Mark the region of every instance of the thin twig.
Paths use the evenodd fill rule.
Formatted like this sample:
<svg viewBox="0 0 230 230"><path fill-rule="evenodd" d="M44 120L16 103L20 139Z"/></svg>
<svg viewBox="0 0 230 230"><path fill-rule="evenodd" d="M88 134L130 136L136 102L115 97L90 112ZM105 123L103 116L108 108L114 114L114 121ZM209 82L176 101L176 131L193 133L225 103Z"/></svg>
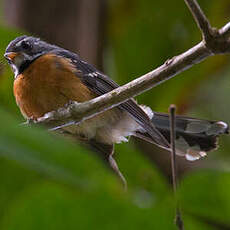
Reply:
<svg viewBox="0 0 230 230"><path fill-rule="evenodd" d="M170 105L169 111L170 113L170 134L171 152L171 161L172 179L173 186L175 201L176 199L176 211L175 222L179 230L183 230L184 228L184 226L180 210L179 199L178 200L177 187L178 183L177 178L177 170L176 157L175 138L176 133L175 132L175 113L176 109L175 105Z"/></svg>
<svg viewBox="0 0 230 230"><path fill-rule="evenodd" d="M190 10L197 24L197 25L201 31L202 34L205 41L210 40L212 37L212 29L209 21L200 7L196 0L184 0L186 4Z"/></svg>
<svg viewBox="0 0 230 230"><path fill-rule="evenodd" d="M170 117L170 134L171 152L171 159L172 177L173 189L175 194L176 194L177 186L177 169L176 160L176 156L175 151L176 153L175 144L175 112L176 108L175 105L170 105L169 109Z"/></svg>
<svg viewBox="0 0 230 230"><path fill-rule="evenodd" d="M219 30L219 33L222 34L223 38L229 40L230 34L230 22L228 23Z"/></svg>

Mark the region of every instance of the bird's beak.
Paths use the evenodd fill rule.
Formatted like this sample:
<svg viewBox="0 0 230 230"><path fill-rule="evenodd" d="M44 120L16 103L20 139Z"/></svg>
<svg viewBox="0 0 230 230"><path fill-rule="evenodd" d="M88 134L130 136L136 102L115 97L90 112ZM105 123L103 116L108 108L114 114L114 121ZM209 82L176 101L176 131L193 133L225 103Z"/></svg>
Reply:
<svg viewBox="0 0 230 230"><path fill-rule="evenodd" d="M17 55L18 57L18 53L14 52L8 52L4 54L4 56L7 60L12 62Z"/></svg>

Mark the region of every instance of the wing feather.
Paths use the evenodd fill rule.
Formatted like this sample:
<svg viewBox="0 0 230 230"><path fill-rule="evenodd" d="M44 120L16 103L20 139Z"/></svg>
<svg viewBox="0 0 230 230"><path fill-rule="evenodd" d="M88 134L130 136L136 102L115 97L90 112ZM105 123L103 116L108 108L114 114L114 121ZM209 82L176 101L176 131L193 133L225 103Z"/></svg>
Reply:
<svg viewBox="0 0 230 230"><path fill-rule="evenodd" d="M109 92L114 89L119 87L119 85L107 76L100 72L94 67L86 62L81 60L78 55L70 52L63 49L63 50L58 49L53 51L56 54L62 56L69 59L76 68L76 75L81 78L82 82L88 87L96 94L99 96ZM169 147L169 143L159 131L155 127L152 123L150 119L143 109L132 99L131 99L119 105L118 108L124 110L130 114L136 122L144 128L154 140L158 144L162 145L167 148Z"/></svg>

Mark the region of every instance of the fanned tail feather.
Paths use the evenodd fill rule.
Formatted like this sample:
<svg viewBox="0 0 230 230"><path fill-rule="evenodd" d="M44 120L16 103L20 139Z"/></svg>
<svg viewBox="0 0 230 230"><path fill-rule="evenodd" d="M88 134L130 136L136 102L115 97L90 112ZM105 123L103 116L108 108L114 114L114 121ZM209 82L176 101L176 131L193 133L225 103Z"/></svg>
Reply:
<svg viewBox="0 0 230 230"><path fill-rule="evenodd" d="M176 116L176 151L177 155L185 156L187 160L193 161L205 156L207 152L217 149L218 145L218 137L223 134L229 134L229 125L222 121L211 121L198 119L182 116ZM153 115L152 121L155 126L165 138L170 144L170 130L169 115L162 113L158 113L154 112L154 117ZM166 148L162 145L159 145L159 143L155 143L151 136L146 133L141 132L137 132L136 136L149 142L151 142L163 148Z"/></svg>

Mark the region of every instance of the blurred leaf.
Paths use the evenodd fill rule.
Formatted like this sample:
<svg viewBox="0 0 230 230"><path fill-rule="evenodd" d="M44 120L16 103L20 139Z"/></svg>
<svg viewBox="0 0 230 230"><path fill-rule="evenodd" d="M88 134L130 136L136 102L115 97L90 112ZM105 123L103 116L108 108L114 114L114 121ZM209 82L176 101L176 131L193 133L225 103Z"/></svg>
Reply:
<svg viewBox="0 0 230 230"><path fill-rule="evenodd" d="M109 184L113 177L107 171L100 162L87 154L87 150L82 147L61 139L61 138L55 137L42 130L24 127L20 127L16 121L8 114L0 110L0 118L3 122L0 131L0 154L5 157L16 160L34 170L36 170L55 179L60 180L68 184L78 186L79 188L91 185L96 185L95 181L98 177L97 185ZM91 168L94 170L87 170ZM78 162L81 162L78 166Z"/></svg>
<svg viewBox="0 0 230 230"><path fill-rule="evenodd" d="M24 191L25 188L38 181L39 181L39 176L34 172L25 168L19 164L16 163L16 162L1 158L0 159L0 179L1 183L0 190L0 223L1 221L2 215L4 214L9 204L11 204L17 197L20 193Z"/></svg>
<svg viewBox="0 0 230 230"><path fill-rule="evenodd" d="M213 226L212 226L211 222L210 224L203 222L205 221L201 219L203 218L195 218L188 215L183 215L184 224L184 228L186 229L193 230L201 229L202 230L216 230L220 229L217 227L217 228Z"/></svg>
<svg viewBox="0 0 230 230"><path fill-rule="evenodd" d="M173 204L170 197L166 195L167 188L161 180L160 176L157 177L157 184L153 186L148 184L149 191L144 188L135 188L130 190L130 196L126 196L119 188L114 178L96 158L91 156L85 149L72 143L50 135L42 130L22 127L18 126L16 121L7 113L0 111L0 118L3 123L0 132L0 153L4 158L11 159L33 170L37 171L47 177L55 180L58 184L51 182L39 183L40 179L38 180L32 175L28 177L29 184L24 187L22 182L23 192L18 192L8 204L5 203L3 229L23 229L62 229L65 227L75 230L77 226L81 229L90 229L95 225L100 226L100 229L125 229L129 227L133 229L139 229L144 223L147 229L158 228L160 226L166 228L174 229L173 220ZM142 177L149 177L146 182L153 183L152 179L148 175L148 173L143 173L145 161L139 157L139 162L143 166L136 169ZM150 193L151 188L155 188L159 185L158 191L165 191L165 196L158 198L158 192L154 196ZM11 185L17 186L21 179L17 178L16 183L5 187L5 189L12 189ZM18 174L18 177L23 176L25 169ZM145 171L150 171L151 167L146 165ZM64 184L71 185L67 187L63 187ZM34 183L30 180L34 178ZM12 171L10 175L14 175Z"/></svg>
<svg viewBox="0 0 230 230"><path fill-rule="evenodd" d="M18 201L12 204L5 216L2 228L6 230L21 229L25 230L30 229L45 229L54 230L63 229L115 229L139 229L144 226L148 229L160 228L165 229L176 229L169 217L172 213L172 210L163 208L168 202L163 202L159 205L152 208L142 209L133 204L123 196L117 193L99 192L87 192L72 190L50 183L46 183L31 187L19 197Z"/></svg>
<svg viewBox="0 0 230 230"><path fill-rule="evenodd" d="M157 203L157 199L162 199L170 193L171 193L170 188L168 182L159 171L153 164L151 164L150 160L144 157L141 153L135 146L131 140L129 143L125 143L116 145L115 152L115 158L117 158L118 164L121 170L124 174L128 181L128 185L134 190L134 193L148 192L151 197L150 199Z"/></svg>
<svg viewBox="0 0 230 230"><path fill-rule="evenodd" d="M184 210L191 215L198 217L202 220L202 219L207 220L211 223L222 224L227 224L230 228L230 199L229 195L230 185L230 173L226 173L218 171L201 171L197 172L185 177L181 185L181 189L180 193L182 198L181 200Z"/></svg>

